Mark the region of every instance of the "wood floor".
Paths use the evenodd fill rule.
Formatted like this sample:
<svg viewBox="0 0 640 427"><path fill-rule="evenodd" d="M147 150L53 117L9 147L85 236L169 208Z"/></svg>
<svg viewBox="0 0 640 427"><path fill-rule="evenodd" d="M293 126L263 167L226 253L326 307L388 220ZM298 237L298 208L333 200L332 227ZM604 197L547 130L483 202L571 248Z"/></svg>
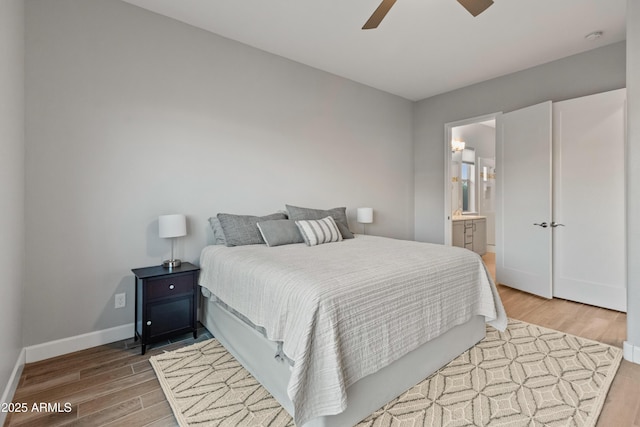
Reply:
<svg viewBox="0 0 640 427"><path fill-rule="evenodd" d="M140 355L139 343L131 339L117 342L26 365L23 371L13 402L17 404L26 404L28 408L44 402L57 403L62 409L58 412L19 412L10 413L3 426L88 426L95 427L104 425L133 427L146 426L161 427L178 425L148 359L152 356L166 351L170 351L213 337L206 329L200 328L197 341L191 333L171 341L157 343L147 347L146 355ZM66 403L70 404L71 412L64 412Z"/></svg>
<svg viewBox="0 0 640 427"><path fill-rule="evenodd" d="M143 357L133 340L122 341L26 365L14 398L14 403L26 403L28 407L44 402L59 403L63 411L65 402L70 404L70 413L33 412L9 414L4 426L57 426L62 425L85 426L177 426L176 422L148 360L149 356L191 344L195 340L187 334L181 341L152 346ZM548 300L498 285L498 289L510 317L621 347L626 335L626 314L558 299ZM640 427L640 366L623 361L610 390L597 426L602 427ZM206 330L202 330L197 341L211 337ZM491 272L493 261L489 256L486 261Z"/></svg>

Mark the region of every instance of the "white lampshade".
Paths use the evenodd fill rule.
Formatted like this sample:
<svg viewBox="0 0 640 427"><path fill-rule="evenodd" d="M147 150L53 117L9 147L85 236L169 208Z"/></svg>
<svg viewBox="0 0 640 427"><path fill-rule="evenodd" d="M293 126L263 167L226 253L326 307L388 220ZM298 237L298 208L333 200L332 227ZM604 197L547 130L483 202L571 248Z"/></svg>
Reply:
<svg viewBox="0 0 640 427"><path fill-rule="evenodd" d="M366 224L374 222L373 221L373 208L364 207L362 208L358 208L357 211L357 222L360 223Z"/></svg>
<svg viewBox="0 0 640 427"><path fill-rule="evenodd" d="M184 236L187 234L186 229L186 219L185 215L181 214L175 214L171 215L165 215L159 216L159 237L164 238L170 238Z"/></svg>

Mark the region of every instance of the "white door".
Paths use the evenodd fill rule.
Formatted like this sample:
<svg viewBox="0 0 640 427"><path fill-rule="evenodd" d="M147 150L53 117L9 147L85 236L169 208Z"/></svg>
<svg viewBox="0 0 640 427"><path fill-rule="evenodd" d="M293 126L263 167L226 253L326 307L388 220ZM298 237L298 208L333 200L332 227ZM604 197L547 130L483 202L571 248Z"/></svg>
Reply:
<svg viewBox="0 0 640 427"><path fill-rule="evenodd" d="M497 120L496 171L496 183L498 188L496 216L496 278L498 282L521 290L548 298L552 298L551 239L552 234L549 229L551 218L551 143L552 131L551 127L552 105L550 101L498 116Z"/></svg>
<svg viewBox="0 0 640 427"><path fill-rule="evenodd" d="M554 296L626 312L625 194L625 163L624 154L626 89L613 91L553 104L554 177L553 194L553 220L564 226L553 227L553 270Z"/></svg>

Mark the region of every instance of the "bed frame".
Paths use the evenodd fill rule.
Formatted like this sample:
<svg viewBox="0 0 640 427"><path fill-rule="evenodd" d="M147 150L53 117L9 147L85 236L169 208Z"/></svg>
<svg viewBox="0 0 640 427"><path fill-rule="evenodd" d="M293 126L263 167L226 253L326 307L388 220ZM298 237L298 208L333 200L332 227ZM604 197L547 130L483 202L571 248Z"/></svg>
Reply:
<svg viewBox="0 0 640 427"><path fill-rule="evenodd" d="M387 403L430 375L481 340L485 335L485 321L483 316L474 316L471 320L452 329L402 357L390 365L356 382L347 389L347 408L340 414L324 416L312 420L300 427L348 427L353 426ZM275 358L277 344L266 339L258 332L210 298L203 298L202 319L205 326L234 357L267 389L289 414L293 414L293 405L287 394L287 387L290 376L290 367L285 361Z"/></svg>

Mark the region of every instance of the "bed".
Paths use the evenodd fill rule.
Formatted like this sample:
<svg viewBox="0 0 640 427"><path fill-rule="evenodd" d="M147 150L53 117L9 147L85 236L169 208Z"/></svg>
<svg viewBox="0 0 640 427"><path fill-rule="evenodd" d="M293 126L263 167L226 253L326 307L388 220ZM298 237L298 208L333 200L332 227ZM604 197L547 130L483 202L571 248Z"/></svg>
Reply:
<svg viewBox="0 0 640 427"><path fill-rule="evenodd" d="M297 426L352 426L465 351L484 337L486 322L504 331L507 319L495 286L477 254L461 248L372 236L358 235L352 239L314 246L299 243L280 246L250 245L231 247L211 245L202 250L200 282L205 297L201 317L204 324L225 347L280 403L293 416Z"/></svg>

